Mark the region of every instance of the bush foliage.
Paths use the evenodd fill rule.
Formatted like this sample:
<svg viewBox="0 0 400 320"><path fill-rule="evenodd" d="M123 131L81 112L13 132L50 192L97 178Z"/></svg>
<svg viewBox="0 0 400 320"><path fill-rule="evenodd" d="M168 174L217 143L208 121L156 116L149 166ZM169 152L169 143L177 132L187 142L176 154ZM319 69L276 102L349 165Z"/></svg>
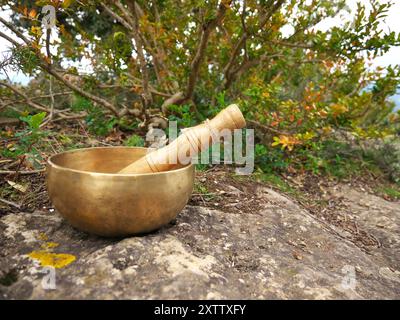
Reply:
<svg viewBox="0 0 400 320"><path fill-rule="evenodd" d="M324 31L317 27L322 20L342 14L350 17L345 0L247 0L243 1L187 0L126 1L120 0L98 1L16 1L0 0L1 7L12 11L12 23L0 18L13 36L11 40L2 32L0 36L10 41L12 51L6 67L17 68L36 79L26 89L29 93L49 90L49 81L53 81L53 90L70 90L73 94L66 100L57 100L55 108L62 110L67 106L76 115L83 117L91 133L98 135L108 135L116 126L126 130L162 126L160 120L177 120L181 127L191 126L215 114L224 107L233 102L240 105L250 126L256 128L256 153L258 166L265 171L285 170L297 166L317 173L334 171L339 176L345 174L341 168L351 165L350 159L366 161L366 153L359 156L344 151L349 147L338 138L343 131L358 141L396 136L399 132L400 115L389 97L396 93L400 78L400 65L383 68L370 68L372 61L400 43L400 35L382 30L382 24L391 5L390 1L373 0L360 2L354 15L348 21ZM50 33L43 28L41 10L46 5L55 6L57 17L56 24ZM0 83L0 95L7 97L20 94L4 81ZM33 110L39 106L30 99L23 99L19 106L23 109L28 105ZM129 145L141 145L142 141L135 134L125 143ZM45 99L41 106L48 107L50 101Z"/></svg>

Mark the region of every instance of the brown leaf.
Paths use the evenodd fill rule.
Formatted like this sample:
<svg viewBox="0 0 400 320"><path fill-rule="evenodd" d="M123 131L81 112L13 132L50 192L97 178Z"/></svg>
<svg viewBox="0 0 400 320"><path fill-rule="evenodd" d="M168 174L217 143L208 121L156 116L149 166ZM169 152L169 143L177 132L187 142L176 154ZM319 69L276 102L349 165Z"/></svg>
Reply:
<svg viewBox="0 0 400 320"><path fill-rule="evenodd" d="M7 179L7 183L15 189L23 193L25 193L27 191L27 187L29 186L25 185L22 185L12 181L8 180Z"/></svg>
<svg viewBox="0 0 400 320"><path fill-rule="evenodd" d="M301 256L298 252L294 251L292 253L293 257L297 260L302 260L303 259L302 254Z"/></svg>
<svg viewBox="0 0 400 320"><path fill-rule="evenodd" d="M29 11L29 16L28 14L29 18L33 19L36 18L37 13L35 9L33 9Z"/></svg>

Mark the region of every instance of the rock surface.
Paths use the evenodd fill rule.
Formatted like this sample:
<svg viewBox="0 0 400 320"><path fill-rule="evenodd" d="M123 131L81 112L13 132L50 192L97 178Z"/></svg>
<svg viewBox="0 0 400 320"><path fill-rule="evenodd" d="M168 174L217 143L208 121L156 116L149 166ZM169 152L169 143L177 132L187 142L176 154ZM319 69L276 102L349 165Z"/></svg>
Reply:
<svg viewBox="0 0 400 320"><path fill-rule="evenodd" d="M315 217L292 200L268 188L257 188L257 197L263 200L258 209L243 213L235 213L195 206L187 206L173 223L151 234L123 239L106 239L88 235L72 228L56 213L44 212L9 214L0 218L0 299L174 299L355 299L400 299L400 204L342 187L335 191L347 202L352 216L361 228L368 230L380 244L366 250L349 241L344 232ZM41 266L40 262L59 267L54 269Z"/></svg>

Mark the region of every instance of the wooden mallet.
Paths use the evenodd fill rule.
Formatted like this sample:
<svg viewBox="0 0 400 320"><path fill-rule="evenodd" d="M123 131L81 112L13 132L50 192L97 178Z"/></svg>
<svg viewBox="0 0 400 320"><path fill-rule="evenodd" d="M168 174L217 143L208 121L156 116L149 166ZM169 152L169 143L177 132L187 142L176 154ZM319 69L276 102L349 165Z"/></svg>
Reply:
<svg viewBox="0 0 400 320"><path fill-rule="evenodd" d="M172 170L185 166L190 162L191 158L208 147L220 137L219 133L225 129L231 131L245 127L246 123L244 118L239 108L236 104L232 104L220 112L212 120L207 120L202 124L183 130L180 136L168 145L164 147L151 152L122 169L117 173L153 173Z"/></svg>

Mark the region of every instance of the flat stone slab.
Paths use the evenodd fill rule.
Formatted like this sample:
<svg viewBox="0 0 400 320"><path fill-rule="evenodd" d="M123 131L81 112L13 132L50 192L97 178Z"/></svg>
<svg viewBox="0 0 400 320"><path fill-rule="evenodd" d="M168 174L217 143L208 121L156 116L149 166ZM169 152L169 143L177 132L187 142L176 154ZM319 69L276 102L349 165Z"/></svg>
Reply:
<svg viewBox="0 0 400 320"><path fill-rule="evenodd" d="M187 206L174 222L156 232L146 235L121 239L109 239L88 235L72 228L56 213L44 212L9 214L0 218L0 297L4 299L239 299L400 299L400 289L399 220L400 216L399 203L386 203L385 215L363 216L362 209L358 214L361 221L374 231L381 230L376 236L382 238L382 247L367 251L358 247L321 220L317 219L290 199L270 189L262 187L257 190L257 196L266 199L254 212L234 213L194 206ZM55 269L41 266L40 263L54 265ZM378 224L386 224L384 229Z"/></svg>

